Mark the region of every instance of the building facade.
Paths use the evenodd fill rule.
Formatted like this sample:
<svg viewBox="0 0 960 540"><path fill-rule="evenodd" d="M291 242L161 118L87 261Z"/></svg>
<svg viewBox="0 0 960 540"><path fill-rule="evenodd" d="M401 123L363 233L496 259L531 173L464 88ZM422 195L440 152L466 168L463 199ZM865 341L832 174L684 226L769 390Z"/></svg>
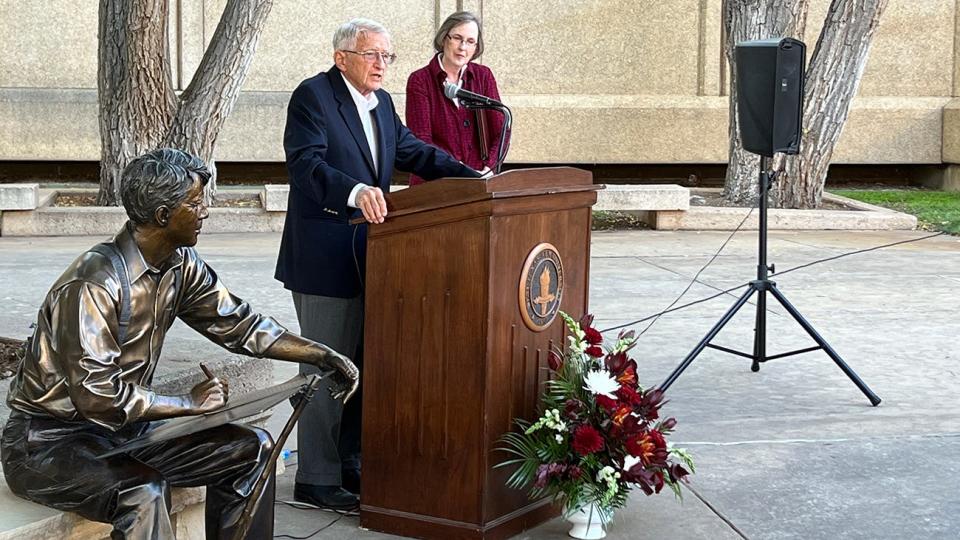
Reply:
<svg viewBox="0 0 960 540"><path fill-rule="evenodd" d="M509 161L528 163L639 164L723 164L727 157L727 67L721 47L721 0L368 0L276 0L266 25L249 77L217 145L216 159L233 162L282 162L282 132L288 95L301 80L332 66L331 36L338 23L359 15L379 20L391 29L400 60L390 67L386 84L402 112L406 77L430 59L432 35L445 16L458 9L469 9L483 16L487 51L482 60L496 74L504 99L515 112L514 138ZM862 83L834 161L853 164L927 164L960 163L960 108L954 100L958 93L958 0L890 0L877 34ZM97 0L0 0L0 161L95 161L100 157L96 96ZM170 0L170 43L174 85L185 89L223 10L226 0ZM829 0L812 0L805 39L812 53Z"/></svg>

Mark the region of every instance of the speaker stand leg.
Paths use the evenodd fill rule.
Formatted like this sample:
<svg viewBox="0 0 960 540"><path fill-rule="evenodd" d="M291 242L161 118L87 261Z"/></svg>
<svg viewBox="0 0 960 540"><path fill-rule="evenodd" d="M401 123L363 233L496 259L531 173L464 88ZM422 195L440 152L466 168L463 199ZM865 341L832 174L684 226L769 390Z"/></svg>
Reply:
<svg viewBox="0 0 960 540"><path fill-rule="evenodd" d="M733 317L747 302L756 291L752 282L744 293L737 301L711 329L682 362L659 387L660 390L666 391L693 361Z"/></svg>

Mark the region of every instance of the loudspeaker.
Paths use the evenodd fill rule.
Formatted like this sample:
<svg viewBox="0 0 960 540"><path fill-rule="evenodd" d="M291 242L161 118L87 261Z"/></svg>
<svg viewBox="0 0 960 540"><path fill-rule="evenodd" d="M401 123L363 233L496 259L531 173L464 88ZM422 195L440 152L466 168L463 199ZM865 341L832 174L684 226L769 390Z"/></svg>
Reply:
<svg viewBox="0 0 960 540"><path fill-rule="evenodd" d="M792 154L798 153L800 143L805 66L805 43L791 38L774 38L765 40L747 41L738 43L735 50L738 115L740 132L743 148L750 152L770 157L777 152Z"/></svg>

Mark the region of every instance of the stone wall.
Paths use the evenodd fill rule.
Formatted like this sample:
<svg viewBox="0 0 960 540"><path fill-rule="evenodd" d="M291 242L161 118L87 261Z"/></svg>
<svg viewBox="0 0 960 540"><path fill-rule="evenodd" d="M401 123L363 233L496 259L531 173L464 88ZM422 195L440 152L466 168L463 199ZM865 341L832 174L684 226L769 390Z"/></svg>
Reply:
<svg viewBox="0 0 960 540"><path fill-rule="evenodd" d="M224 161L279 161L286 101L297 82L332 65L331 35L338 24L355 15L379 19L392 29L400 61L389 69L387 85L402 112L406 76L430 58L432 33L443 17L460 7L483 14L487 51L483 60L496 74L505 100L515 111L515 136L510 157L511 162L560 163L722 163L726 161L727 127L726 68L721 49L721 0L665 0L657 3L628 0L382 0L285 0L275 2L243 93L218 143L217 158ZM96 113L97 0L0 1L0 160L96 160L100 154ZM944 124L944 108L956 94L954 44L956 37L956 0L891 0L873 47L860 92L834 160L839 163L941 164L947 160L944 140L958 129ZM171 46L176 86L184 89L200 60L226 0L171 1ZM829 0L812 0L806 40L811 53Z"/></svg>

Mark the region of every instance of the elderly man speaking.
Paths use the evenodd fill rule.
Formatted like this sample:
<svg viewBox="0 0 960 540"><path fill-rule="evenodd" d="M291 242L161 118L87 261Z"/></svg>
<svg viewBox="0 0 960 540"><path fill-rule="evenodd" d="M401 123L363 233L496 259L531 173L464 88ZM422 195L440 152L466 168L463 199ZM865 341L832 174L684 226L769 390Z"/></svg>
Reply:
<svg viewBox="0 0 960 540"><path fill-rule="evenodd" d="M303 334L353 358L362 369L363 282L365 273L366 224L351 226L349 220L362 215L370 223L382 223L388 211L383 194L389 190L394 168L415 173L428 180L446 176L475 178L481 175L441 150L416 138L399 120L391 96L380 88L390 65L396 60L388 31L377 22L358 18L342 25L333 36L334 66L302 82L292 94L288 107L284 143L290 185L289 202L275 276L291 291ZM343 409L339 403L320 399L309 404L298 424L299 455L295 499L333 509L350 509L358 505L360 465L360 395ZM302 366L301 373L312 374L314 367Z"/></svg>
<svg viewBox="0 0 960 540"><path fill-rule="evenodd" d="M222 407L227 399L227 382L210 377L184 395L163 395L150 389L166 333L177 317L211 340L235 353L304 363L334 371L331 396L346 399L356 390L359 373L351 361L325 346L289 332L228 291L215 273L193 249L208 213L202 193L211 173L200 159L177 150L162 149L137 158L122 172L121 197L130 220L113 240L86 251L69 266L46 295L24 359L13 380L8 398L11 411L0 442L4 475L11 490L22 498L113 525L112 538L167 539L175 537L169 513L171 486L207 486L206 538L233 538L245 504L268 461L272 442L266 431L239 425L225 425L106 458L97 457L150 430L154 421L208 412ZM246 537L260 539L273 537L273 483L271 477Z"/></svg>

